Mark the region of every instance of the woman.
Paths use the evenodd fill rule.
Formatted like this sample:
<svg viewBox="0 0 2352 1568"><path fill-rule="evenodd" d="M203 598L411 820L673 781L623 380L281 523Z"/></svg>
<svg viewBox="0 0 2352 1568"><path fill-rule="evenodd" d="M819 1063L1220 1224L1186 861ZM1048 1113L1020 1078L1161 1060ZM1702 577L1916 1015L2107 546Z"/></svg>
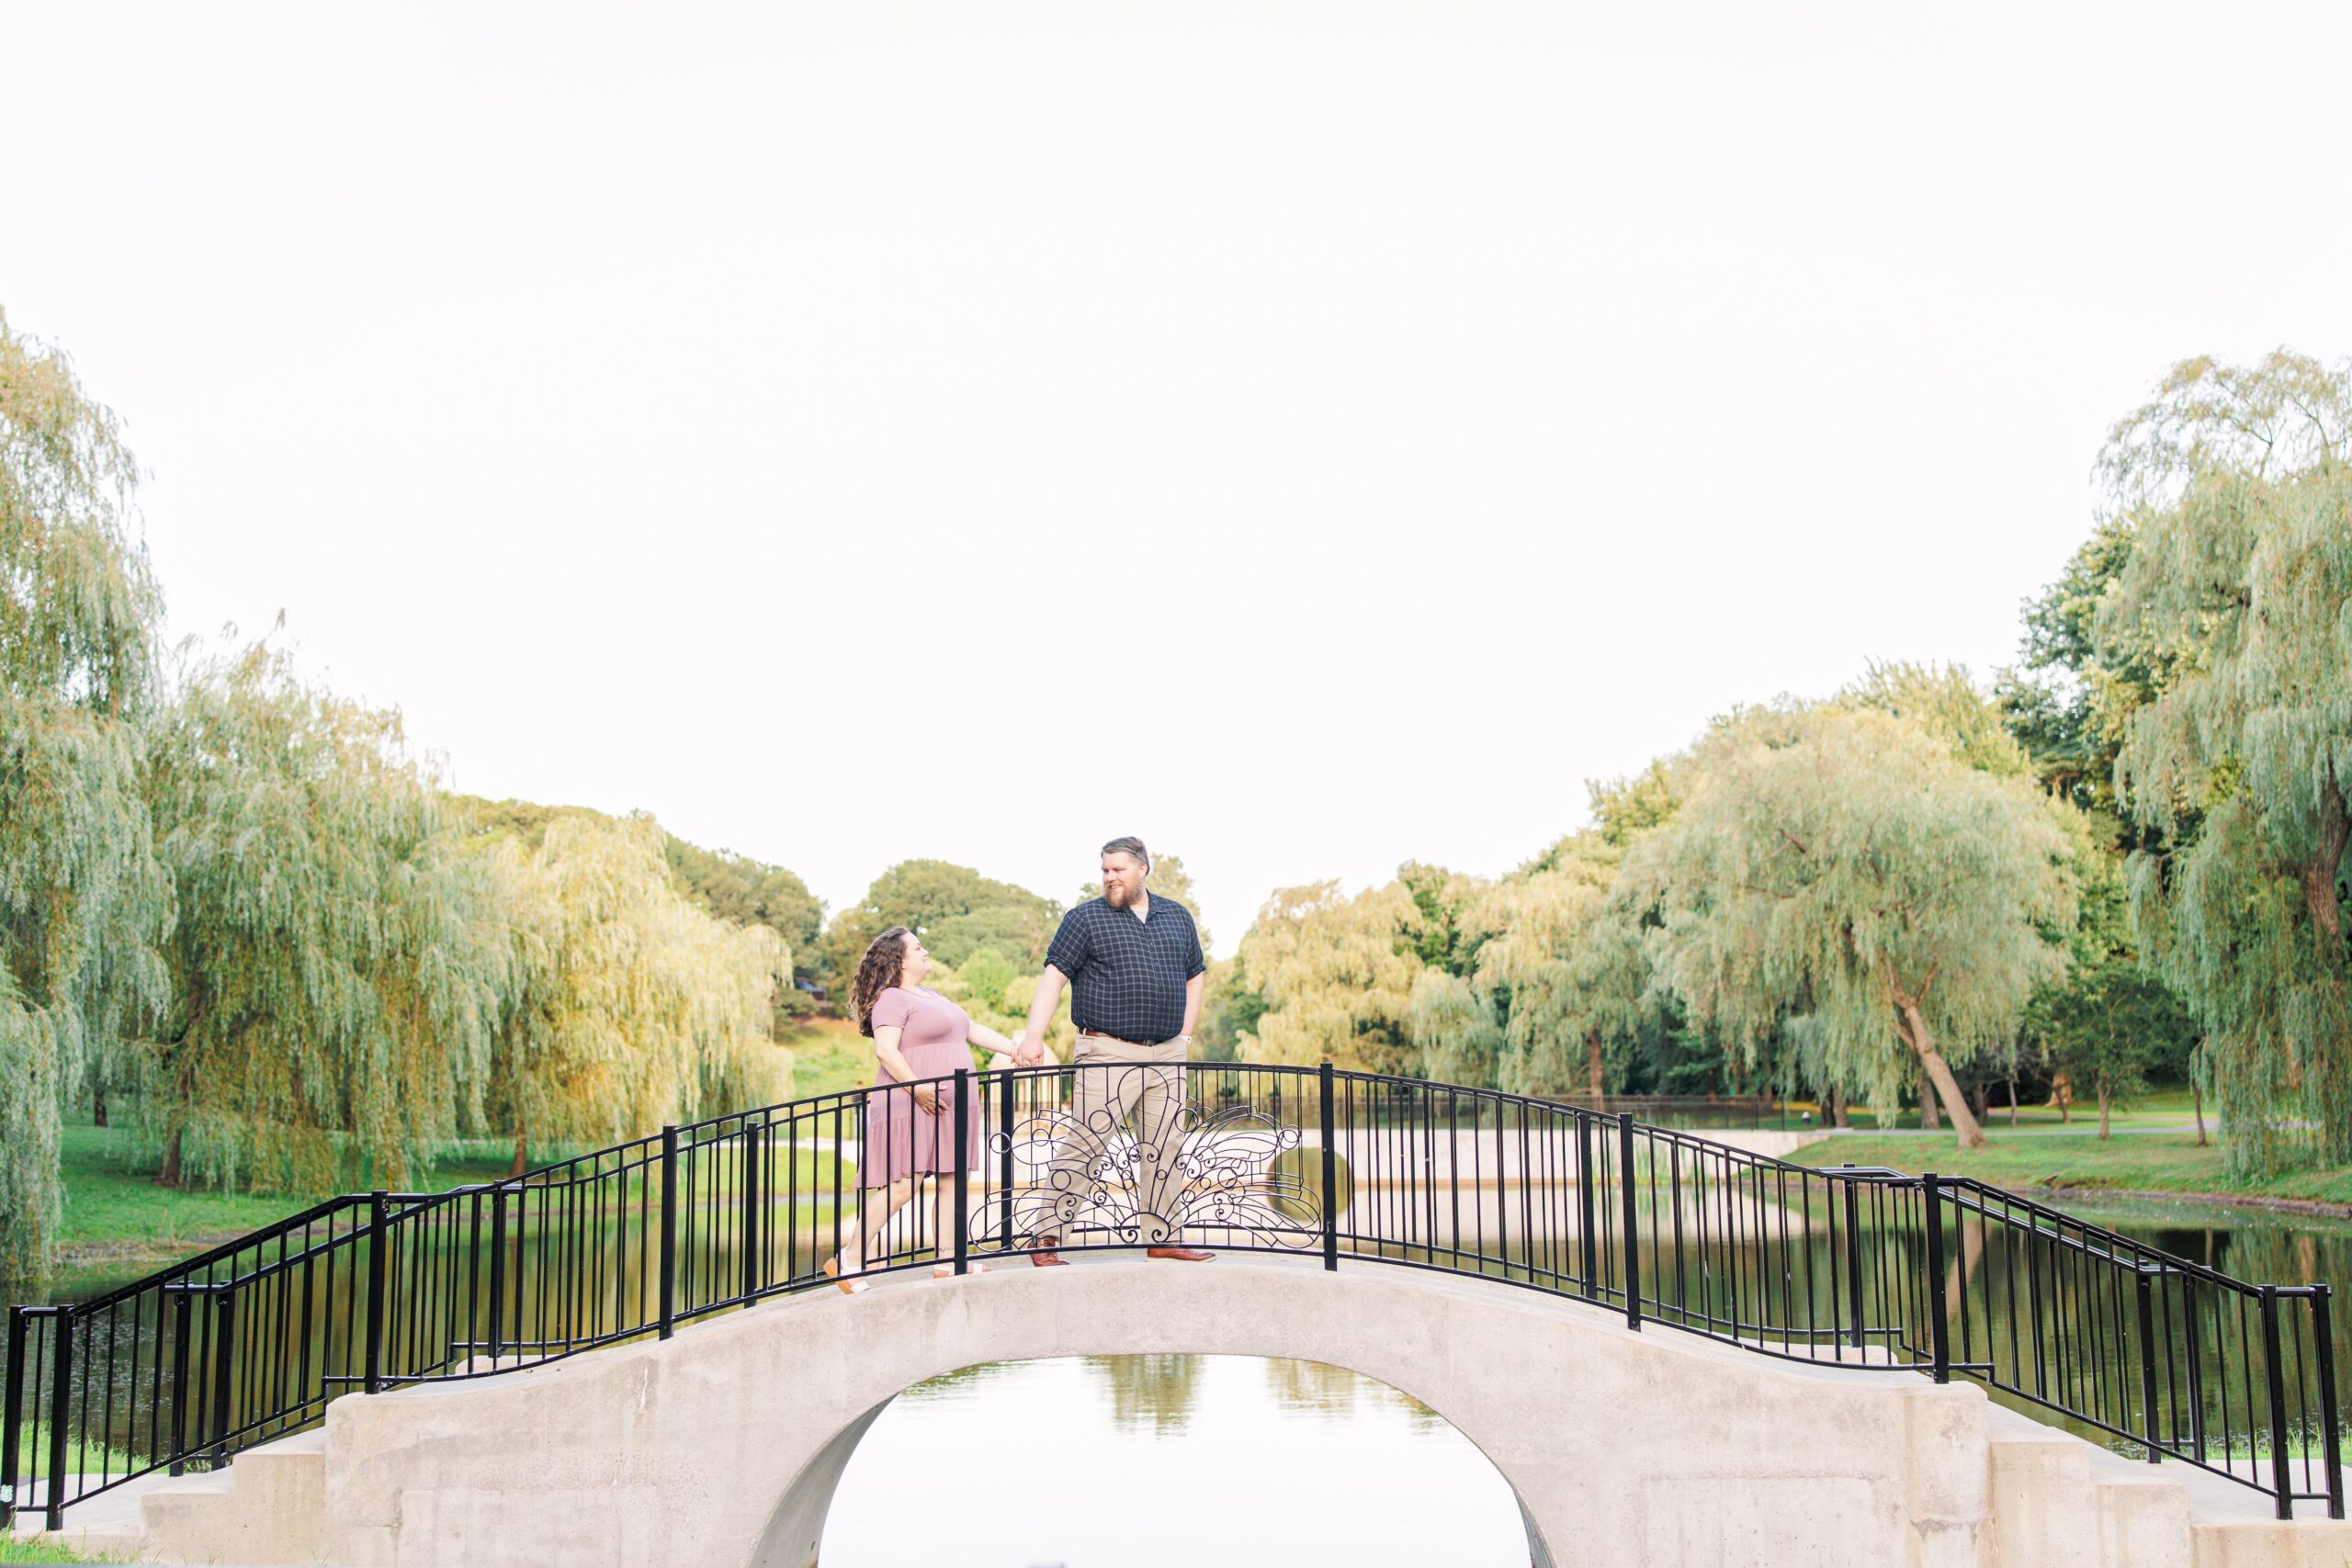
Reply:
<svg viewBox="0 0 2352 1568"><path fill-rule="evenodd" d="M978 1114L967 1117L967 1138L962 1149L955 1147L955 1086L915 1081L947 1077L973 1065L968 1044L975 1042L994 1052L1012 1052L1015 1043L971 1020L959 1006L922 985L932 967L930 955L911 930L894 926L875 939L860 964L852 989L852 1005L862 1032L874 1040L877 1066L859 1167L860 1189L887 1189L879 1201L860 1201L864 1217L857 1238L823 1267L845 1293L868 1289L868 1280L845 1277L862 1270L885 1226L911 1196L922 1176L934 1177L938 1248L944 1258L955 1225L953 1171L976 1168L981 1139ZM935 1278L953 1274L952 1265L944 1262L933 1270ZM971 1264L972 1271L987 1272L986 1265Z"/></svg>

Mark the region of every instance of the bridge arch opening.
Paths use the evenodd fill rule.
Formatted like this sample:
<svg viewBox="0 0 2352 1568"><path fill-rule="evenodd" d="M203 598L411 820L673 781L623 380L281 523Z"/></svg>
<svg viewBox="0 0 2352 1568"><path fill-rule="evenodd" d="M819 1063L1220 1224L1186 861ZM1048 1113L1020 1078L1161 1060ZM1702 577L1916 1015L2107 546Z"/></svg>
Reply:
<svg viewBox="0 0 2352 1568"><path fill-rule="evenodd" d="M1131 1564L1331 1561L1376 1564L1441 1562L1476 1568L1550 1567L1549 1552L1510 1480L1469 1436L1408 1392L1345 1367L1307 1359L1222 1354L1149 1353L1007 1360L967 1367L915 1383L853 1421L793 1479L752 1559L754 1568L910 1568L949 1561Z"/></svg>

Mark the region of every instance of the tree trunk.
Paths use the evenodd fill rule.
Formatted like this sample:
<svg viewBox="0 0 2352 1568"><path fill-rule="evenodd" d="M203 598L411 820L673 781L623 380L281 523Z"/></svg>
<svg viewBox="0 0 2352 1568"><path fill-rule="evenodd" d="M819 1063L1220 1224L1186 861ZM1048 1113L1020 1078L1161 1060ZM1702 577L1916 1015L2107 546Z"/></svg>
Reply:
<svg viewBox="0 0 2352 1568"><path fill-rule="evenodd" d="M1923 1072L1918 1083L1920 1114L1919 1128L1925 1132L1936 1132L1941 1129L1936 1100L1937 1089L1932 1079Z"/></svg>
<svg viewBox="0 0 2352 1568"><path fill-rule="evenodd" d="M1596 1109L1604 1100L1606 1092L1603 1052L1599 1030L1596 1028L1589 1032L1586 1043L1589 1094L1596 1102Z"/></svg>
<svg viewBox="0 0 2352 1568"><path fill-rule="evenodd" d="M93 1102L93 1119L95 1127L104 1128L108 1126L108 1112L105 1087L99 1086L94 1090Z"/></svg>
<svg viewBox="0 0 2352 1568"><path fill-rule="evenodd" d="M2008 1123L2013 1130L2018 1125L2018 1098L2017 1080L2013 1075L2008 1080L2009 1101L2008 1106Z"/></svg>
<svg viewBox="0 0 2352 1568"><path fill-rule="evenodd" d="M2069 1124L2071 1105L2074 1096L2070 1075L2062 1072L2053 1075L2050 1104L2060 1110L2062 1125Z"/></svg>
<svg viewBox="0 0 2352 1568"><path fill-rule="evenodd" d="M1984 1148L1987 1143L1981 1126L1971 1112L1948 1064L1936 1048L1925 1020L1915 1005L1904 1005L1901 1010L1902 1028L1955 1127L1961 1149Z"/></svg>
<svg viewBox="0 0 2352 1568"><path fill-rule="evenodd" d="M1832 1126L1841 1129L1851 1127L1850 1115L1847 1096L1841 1087L1832 1084L1827 1092L1827 1104Z"/></svg>
<svg viewBox="0 0 2352 1568"><path fill-rule="evenodd" d="M1989 1082L1979 1081L1971 1089L1969 1097L1971 1105L1980 1122L1989 1120Z"/></svg>
<svg viewBox="0 0 2352 1568"><path fill-rule="evenodd" d="M2097 1094L2099 1114L2098 1137L2103 1142L2110 1138L2109 1111L2111 1097L2111 1088L2108 1080L2102 1077L2097 1083Z"/></svg>
<svg viewBox="0 0 2352 1568"><path fill-rule="evenodd" d="M2352 840L2352 813L2347 813L2346 801L2331 766L2326 779L2320 806L2319 841L2312 860L2302 868L2301 880L2308 912L2329 942L2339 948L2342 941L2341 918L2336 886L2338 870L2348 840ZM2326 956L2332 964L2341 954L2331 951Z"/></svg>
<svg viewBox="0 0 2352 1568"><path fill-rule="evenodd" d="M170 1103L161 1168L157 1179L161 1186L176 1189L182 1186L182 1154L186 1109L193 1098L197 1062L193 1043L198 1038L198 1029L206 1017L206 1009L200 1002L191 1001L186 1025L180 1033L176 1066L176 1091Z"/></svg>
<svg viewBox="0 0 2352 1568"><path fill-rule="evenodd" d="M2197 1146L2207 1146L2207 1131L2202 1112L2201 1088L2192 1077L2192 1095L2197 1128Z"/></svg>
<svg viewBox="0 0 2352 1568"><path fill-rule="evenodd" d="M518 1126L514 1135L514 1153L509 1178L520 1178L527 1168L528 1136L526 1128Z"/></svg>

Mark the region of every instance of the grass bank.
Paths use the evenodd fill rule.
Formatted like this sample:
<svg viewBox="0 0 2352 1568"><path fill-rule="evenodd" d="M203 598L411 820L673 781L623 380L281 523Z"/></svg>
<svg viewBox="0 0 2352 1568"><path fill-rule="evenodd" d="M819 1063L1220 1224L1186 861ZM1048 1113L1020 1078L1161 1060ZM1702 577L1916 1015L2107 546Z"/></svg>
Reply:
<svg viewBox="0 0 2352 1568"><path fill-rule="evenodd" d="M45 1542L0 1534L0 1564L62 1563L86 1563L107 1561L77 1554L64 1548Z"/></svg>
<svg viewBox="0 0 2352 1568"><path fill-rule="evenodd" d="M2152 1192L2236 1201L2256 1199L2333 1205L2352 1213L2352 1168L2325 1168L2291 1172L2255 1183L2233 1183L2224 1173L2222 1150L2215 1144L2199 1147L2193 1133L2149 1132L2101 1141L2094 1134L2038 1133L2029 1136L2005 1136L1998 1127L1987 1127L1988 1145L1965 1152L1950 1137L1838 1134L1804 1145L1789 1157L1804 1165L1854 1164L1967 1177L2005 1188L2088 1191Z"/></svg>

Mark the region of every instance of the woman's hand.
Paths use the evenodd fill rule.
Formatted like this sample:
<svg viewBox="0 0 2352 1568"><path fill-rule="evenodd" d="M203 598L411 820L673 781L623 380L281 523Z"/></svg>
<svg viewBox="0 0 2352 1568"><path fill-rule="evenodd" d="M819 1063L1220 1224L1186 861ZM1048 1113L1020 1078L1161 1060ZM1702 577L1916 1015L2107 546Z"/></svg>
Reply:
<svg viewBox="0 0 2352 1568"><path fill-rule="evenodd" d="M927 1084L917 1084L910 1087L910 1092L917 1105L926 1114L937 1116L940 1108L935 1086Z"/></svg>

